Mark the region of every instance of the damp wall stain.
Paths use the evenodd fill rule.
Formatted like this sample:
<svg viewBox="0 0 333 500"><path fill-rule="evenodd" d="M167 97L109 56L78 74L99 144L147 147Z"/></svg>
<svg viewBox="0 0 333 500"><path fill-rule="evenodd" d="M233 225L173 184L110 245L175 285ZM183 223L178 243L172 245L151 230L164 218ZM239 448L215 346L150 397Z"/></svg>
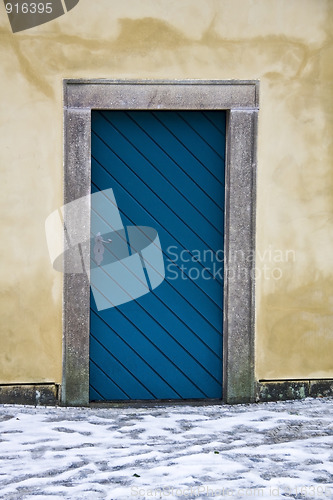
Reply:
<svg viewBox="0 0 333 500"><path fill-rule="evenodd" d="M256 307L256 374L260 379L279 378L333 377L332 355L333 267L333 38L332 34L333 6L331 0L255 0L224 0L184 0L180 3L172 0L151 0L119 2L112 0L81 0L78 6L65 16L42 26L13 35L5 16L0 16L1 101L0 106L0 166L3 195L0 199L1 258L5 265L1 266L1 332L0 383L61 381L62 303L62 276L53 271L49 263L44 231L45 218L63 203L63 143L62 82L64 78L260 79L260 102L258 152L257 246L261 257L268 248L295 251L295 261L271 262L269 258L257 259ZM264 265L282 268L281 279L265 279Z"/></svg>
<svg viewBox="0 0 333 500"><path fill-rule="evenodd" d="M33 273L28 270L20 275L14 275L11 283L2 287L0 295L0 315L1 319L0 332L1 343L0 362L0 383L26 383L61 382L61 365L62 349L61 324L61 300L59 296L61 292L57 276L52 277L48 264L45 260L41 260L39 269ZM54 290L58 296L55 303L53 295Z"/></svg>
<svg viewBox="0 0 333 500"><path fill-rule="evenodd" d="M282 286L273 293L267 294L262 301L257 326L258 330L266 333L258 338L257 345L257 374L259 379L285 379L320 378L332 377L333 363L332 359L333 347L333 279L318 275L316 279L310 280L305 284L290 290Z"/></svg>

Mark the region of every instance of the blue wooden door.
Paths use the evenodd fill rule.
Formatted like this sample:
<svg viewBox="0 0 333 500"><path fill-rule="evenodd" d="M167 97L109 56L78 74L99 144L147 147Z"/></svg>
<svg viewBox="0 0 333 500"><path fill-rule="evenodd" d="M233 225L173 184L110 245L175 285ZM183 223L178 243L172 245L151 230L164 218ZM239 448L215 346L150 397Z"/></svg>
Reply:
<svg viewBox="0 0 333 500"><path fill-rule="evenodd" d="M97 304L96 295L91 294L90 366L90 400L198 399L222 397L223 240L224 212L225 112L216 111L92 111L92 193L110 190L113 194L124 230L117 233L117 238L123 239L125 252L128 235L125 227L150 228L158 233L164 264L165 277L157 287L149 286L149 292L119 305L100 309ZM100 234L104 252L115 238L107 238L99 228L101 218L97 218L92 208L92 235ZM96 236L92 243L92 253L97 251ZM148 282L147 269L143 269Z"/></svg>

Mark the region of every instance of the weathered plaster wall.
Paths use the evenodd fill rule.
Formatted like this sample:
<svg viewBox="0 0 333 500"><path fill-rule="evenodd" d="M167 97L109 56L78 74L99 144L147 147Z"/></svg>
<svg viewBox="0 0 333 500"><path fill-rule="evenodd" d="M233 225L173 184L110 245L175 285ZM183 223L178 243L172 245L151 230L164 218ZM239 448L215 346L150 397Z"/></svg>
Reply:
<svg viewBox="0 0 333 500"><path fill-rule="evenodd" d="M50 212L62 204L62 156L63 134L62 109L62 78L261 79L261 101L258 148L258 214L257 237L258 252L257 307L257 377L263 379L333 377L333 131L333 3L329 0L173 0L98 0L81 0L77 7L59 19L38 27L12 35L2 2L0 6L0 86L2 98L0 102L1 234L1 328L0 383L61 381L61 359L62 327L61 322L62 276L51 269L44 234L44 221Z"/></svg>

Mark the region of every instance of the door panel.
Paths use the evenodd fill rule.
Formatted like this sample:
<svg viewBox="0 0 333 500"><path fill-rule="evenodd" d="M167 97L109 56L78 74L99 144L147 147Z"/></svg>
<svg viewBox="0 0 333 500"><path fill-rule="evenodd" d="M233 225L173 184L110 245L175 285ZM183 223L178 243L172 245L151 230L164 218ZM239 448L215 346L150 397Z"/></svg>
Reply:
<svg viewBox="0 0 333 500"><path fill-rule="evenodd" d="M165 278L160 285L138 298L108 309L99 310L92 292L91 297L90 374L90 400L222 398L223 241L224 209L225 113L212 111L154 111L92 111L92 194L112 188L125 232L123 237L125 242L128 237L129 226L150 227L158 231L165 267ZM92 211L92 234L103 233L103 218ZM105 253L109 244L104 240ZM149 277L144 266L148 286Z"/></svg>

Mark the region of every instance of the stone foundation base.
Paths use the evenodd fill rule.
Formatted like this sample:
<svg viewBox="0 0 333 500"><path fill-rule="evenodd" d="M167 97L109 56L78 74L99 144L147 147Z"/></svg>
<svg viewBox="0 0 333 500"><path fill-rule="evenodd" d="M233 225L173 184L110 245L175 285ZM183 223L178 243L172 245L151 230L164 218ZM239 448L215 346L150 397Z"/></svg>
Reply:
<svg viewBox="0 0 333 500"><path fill-rule="evenodd" d="M50 383L51 384L31 384L13 385L9 384L4 385L0 385L0 404L13 404L44 405L55 405L59 404L59 399L60 387L59 385Z"/></svg>
<svg viewBox="0 0 333 500"><path fill-rule="evenodd" d="M333 379L320 380L306 380L294 381L290 380L274 381L260 381L257 385L256 401L261 402L276 401L298 399L302 399L306 397L326 397L333 396Z"/></svg>

